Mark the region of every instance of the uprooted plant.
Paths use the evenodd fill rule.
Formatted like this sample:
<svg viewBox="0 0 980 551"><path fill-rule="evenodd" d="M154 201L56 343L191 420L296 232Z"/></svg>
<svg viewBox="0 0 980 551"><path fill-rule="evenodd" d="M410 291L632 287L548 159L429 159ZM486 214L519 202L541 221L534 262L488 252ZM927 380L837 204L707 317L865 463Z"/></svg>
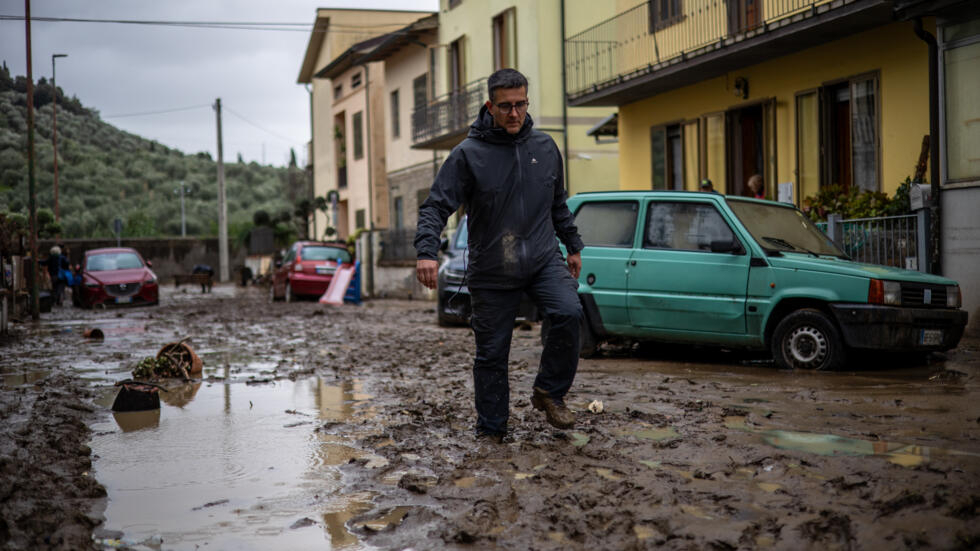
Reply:
<svg viewBox="0 0 980 551"><path fill-rule="evenodd" d="M166 345L159 351L156 357L146 357L139 361L131 373L136 380L143 380L159 378L181 378L185 380L191 379L189 375L193 367L193 356L191 350L183 343L189 339L185 338L177 342Z"/></svg>

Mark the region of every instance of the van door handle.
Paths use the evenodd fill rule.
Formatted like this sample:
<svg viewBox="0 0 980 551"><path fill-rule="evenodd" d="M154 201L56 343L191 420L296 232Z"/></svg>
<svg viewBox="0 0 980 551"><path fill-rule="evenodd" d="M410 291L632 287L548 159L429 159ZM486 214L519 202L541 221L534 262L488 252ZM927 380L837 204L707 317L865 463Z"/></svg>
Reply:
<svg viewBox="0 0 980 551"><path fill-rule="evenodd" d="M631 260L629 264L632 266L635 266L636 265L636 261L635 260Z"/></svg>

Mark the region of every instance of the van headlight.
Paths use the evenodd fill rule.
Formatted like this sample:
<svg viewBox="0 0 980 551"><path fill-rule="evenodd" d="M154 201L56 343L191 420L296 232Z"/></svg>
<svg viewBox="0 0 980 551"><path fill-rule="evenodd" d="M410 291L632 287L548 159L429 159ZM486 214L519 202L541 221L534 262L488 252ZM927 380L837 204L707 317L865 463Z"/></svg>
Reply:
<svg viewBox="0 0 980 551"><path fill-rule="evenodd" d="M874 279L871 279L869 284L868 299L869 304L893 305L897 306L901 305L901 285L899 282Z"/></svg>
<svg viewBox="0 0 980 551"><path fill-rule="evenodd" d="M946 286L946 306L949 308L960 308L962 305L962 299L960 287L957 285Z"/></svg>

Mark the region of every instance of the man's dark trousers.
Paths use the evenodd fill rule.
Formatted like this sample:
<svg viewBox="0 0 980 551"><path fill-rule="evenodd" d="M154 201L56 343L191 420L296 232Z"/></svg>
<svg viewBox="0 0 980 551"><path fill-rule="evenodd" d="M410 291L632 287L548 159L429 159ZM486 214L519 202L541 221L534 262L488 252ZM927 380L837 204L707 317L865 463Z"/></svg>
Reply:
<svg viewBox="0 0 980 551"><path fill-rule="evenodd" d="M471 324L475 333L476 349L474 364L474 379L475 399L478 418L476 428L478 433L500 434L506 432L509 409L508 361L514 324L523 293L527 293L535 303L540 314L550 320L550 326L534 386L548 392L555 401L561 402L571 386L577 369L579 346L580 321L583 315L577 292L577 283L557 254L554 259L534 274L524 286L512 289L470 289L472 305Z"/></svg>

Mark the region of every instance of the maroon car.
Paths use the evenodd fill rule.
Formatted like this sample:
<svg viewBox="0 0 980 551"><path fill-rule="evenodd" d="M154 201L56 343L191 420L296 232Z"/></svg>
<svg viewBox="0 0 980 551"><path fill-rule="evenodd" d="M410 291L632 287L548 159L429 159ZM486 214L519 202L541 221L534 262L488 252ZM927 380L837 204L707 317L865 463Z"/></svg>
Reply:
<svg viewBox="0 0 980 551"><path fill-rule="evenodd" d="M349 265L354 261L344 243L305 241L298 241L291 246L284 259L276 264L270 288L270 296L273 301L283 299L290 302L301 296L310 296L319 297L325 292L336 270L343 265Z"/></svg>
<svg viewBox="0 0 980 551"><path fill-rule="evenodd" d="M159 289L156 275L150 269L151 263L144 260L135 249L120 247L88 250L85 254L82 269L82 283L77 287L78 305L85 307L130 304L159 304Z"/></svg>

